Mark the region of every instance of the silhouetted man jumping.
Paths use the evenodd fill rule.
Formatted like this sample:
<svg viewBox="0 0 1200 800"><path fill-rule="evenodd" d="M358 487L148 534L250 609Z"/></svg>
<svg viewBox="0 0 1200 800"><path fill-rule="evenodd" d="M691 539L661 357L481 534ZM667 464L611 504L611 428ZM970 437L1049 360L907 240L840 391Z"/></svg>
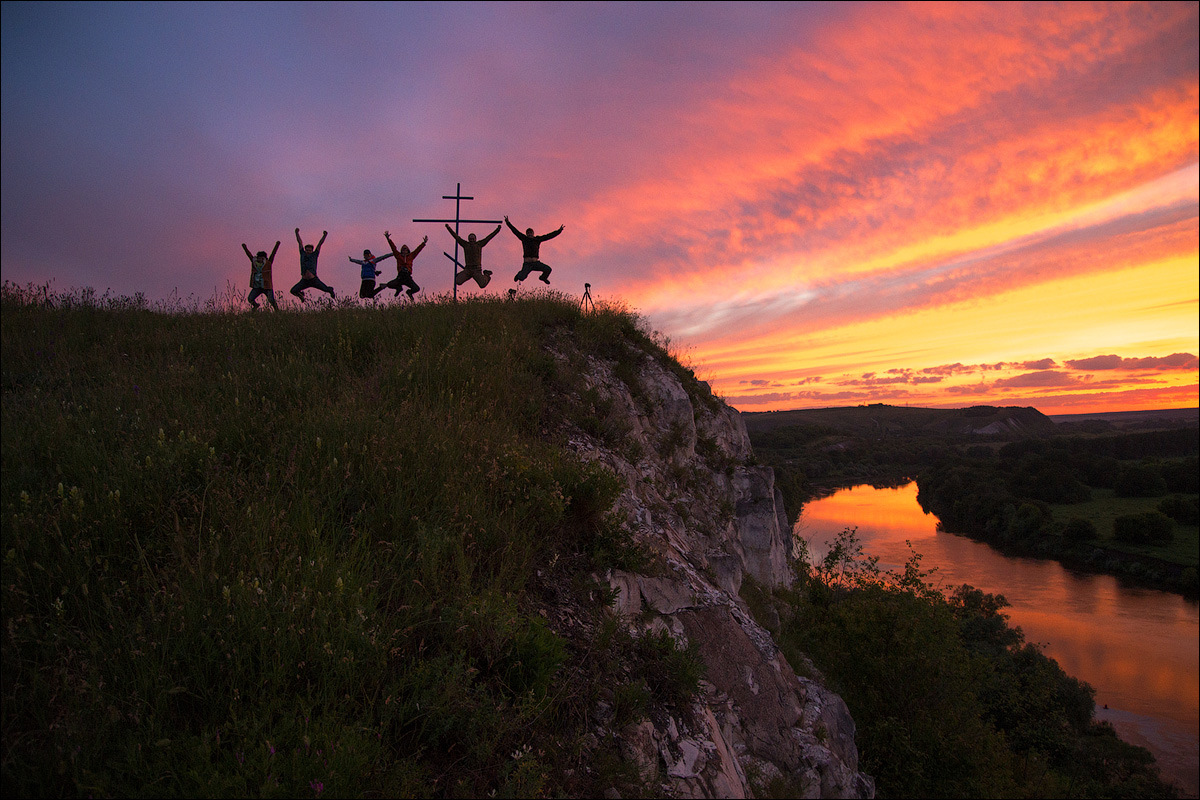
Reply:
<svg viewBox="0 0 1200 800"><path fill-rule="evenodd" d="M389 288L394 289L397 298L402 288L407 287L406 294L410 300L421 288L412 278L413 262L428 241L428 236L424 237L421 243L411 252L406 244L397 249L390 237L390 233L385 230L385 235L397 263L398 273L396 279L381 286L380 291Z"/></svg>
<svg viewBox="0 0 1200 800"><path fill-rule="evenodd" d="M315 288L328 294L336 300L336 295L333 289L321 281L316 275L317 262L322 244L327 236L328 231L323 231L322 237L315 247L311 244L305 245L300 237L300 229L296 227L295 232L297 241L300 247L300 265L302 276L301 280L291 288L290 293L298 297L304 303L306 299L302 291L308 288Z"/></svg>
<svg viewBox="0 0 1200 800"><path fill-rule="evenodd" d="M564 230L565 226L545 235L536 236L532 228L528 228L524 234L519 231L505 215L504 221L511 231L521 240L523 249L523 267L513 280L517 282L523 282L533 270L541 272L540 280L548 285L551 268L539 259L539 250L541 242L551 239L559 235Z"/></svg>
<svg viewBox="0 0 1200 800"><path fill-rule="evenodd" d="M381 274L375 265L384 260L393 257L392 252L376 258L369 249L363 251L363 260L348 257L352 262L361 266L361 283L359 297L365 299L372 299L386 288L386 285L376 288L376 277Z"/></svg>
<svg viewBox="0 0 1200 800"><path fill-rule="evenodd" d="M247 300L254 309L259 309L258 297L265 294L270 304L274 309L279 310L273 289L272 272L272 263L281 242L277 241L269 256L265 251L261 251L252 256L246 244L242 244L243 249L251 263L250 291Z"/></svg>
<svg viewBox="0 0 1200 800"><path fill-rule="evenodd" d="M454 239L462 246L464 253L462 270L456 275L455 280L456 285L460 285L471 279L475 280L481 288L486 287L491 278L492 272L488 270L483 270L481 265L482 249L501 229L500 225L490 234L482 240L477 241L475 233L469 234L467 241L461 239L447 223L446 228Z"/></svg>

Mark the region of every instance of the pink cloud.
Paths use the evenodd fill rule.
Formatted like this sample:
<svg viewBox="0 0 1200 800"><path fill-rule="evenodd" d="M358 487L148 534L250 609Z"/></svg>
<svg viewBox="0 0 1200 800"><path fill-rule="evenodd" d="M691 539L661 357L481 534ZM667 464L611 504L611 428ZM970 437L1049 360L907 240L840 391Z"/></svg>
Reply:
<svg viewBox="0 0 1200 800"><path fill-rule="evenodd" d="M1058 366L1053 358L1044 358L1036 361L1025 361L1020 364L1020 368L1030 370L1046 370Z"/></svg>
<svg viewBox="0 0 1200 800"><path fill-rule="evenodd" d="M1064 372L1053 370L1045 370L1016 376L1012 378L1001 378L994 381L993 386L1001 389L1045 387L1079 386L1082 382L1079 378Z"/></svg>
<svg viewBox="0 0 1200 800"><path fill-rule="evenodd" d="M1195 370L1200 364L1200 359L1195 355L1188 353L1176 353L1165 357L1124 358L1114 354L1097 356L1084 359L1071 360L1064 362L1069 368L1081 370L1112 370L1116 369L1133 370Z"/></svg>

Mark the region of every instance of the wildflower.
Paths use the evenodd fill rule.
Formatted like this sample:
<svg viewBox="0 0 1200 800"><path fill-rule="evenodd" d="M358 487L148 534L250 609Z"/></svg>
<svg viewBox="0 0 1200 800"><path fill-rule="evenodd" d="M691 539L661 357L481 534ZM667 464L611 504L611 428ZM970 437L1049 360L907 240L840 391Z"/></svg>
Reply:
<svg viewBox="0 0 1200 800"><path fill-rule="evenodd" d="M310 781L310 787L315 791L315 796L319 796L323 792L324 788L323 782L317 781L315 779Z"/></svg>

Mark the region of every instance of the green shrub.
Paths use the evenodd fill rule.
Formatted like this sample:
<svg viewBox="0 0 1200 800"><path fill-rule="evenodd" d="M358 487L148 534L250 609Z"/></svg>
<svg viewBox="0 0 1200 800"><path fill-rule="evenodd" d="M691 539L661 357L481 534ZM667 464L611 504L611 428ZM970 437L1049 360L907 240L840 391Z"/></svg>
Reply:
<svg viewBox="0 0 1200 800"><path fill-rule="evenodd" d="M742 588L750 608L760 622L778 630L776 638L791 664L803 664L810 656L827 683L844 698L855 721L861 769L874 777L880 797L1174 797L1174 788L1161 782L1145 751L1104 735L1091 720L1094 709L1093 688L1069 676L1037 647L1026 643L1020 629L1008 626L1004 598L967 586L958 587L948 596L933 588L914 566L920 559L915 553L904 573L886 572L862 552L853 529L847 529L835 544L839 554L803 577L808 591L783 590L770 593L752 584ZM777 608L787 608L790 613L771 614Z"/></svg>
<svg viewBox="0 0 1200 800"><path fill-rule="evenodd" d="M1072 518L1065 525L1063 529L1063 535L1066 540L1070 542L1081 542L1094 540L1098 536L1098 532L1093 522L1090 520L1079 518Z"/></svg>
<svg viewBox="0 0 1200 800"><path fill-rule="evenodd" d="M1183 494L1194 493L1198 484L1200 484L1200 460L1196 455L1185 458L1167 460L1161 464L1160 470L1169 491Z"/></svg>
<svg viewBox="0 0 1200 800"><path fill-rule="evenodd" d="M1200 524L1200 511L1195 497L1176 496L1165 497L1159 504L1157 510L1168 516L1181 525L1195 525Z"/></svg>
<svg viewBox="0 0 1200 800"><path fill-rule="evenodd" d="M1167 484L1157 466L1142 462L1123 467L1117 477L1114 488L1118 497L1158 497L1166 494L1168 490Z"/></svg>
<svg viewBox="0 0 1200 800"><path fill-rule="evenodd" d="M664 632L656 634L648 633L637 639L638 649L641 658L651 667L646 670L645 679L654 698L680 708L686 708L689 701L698 690L700 681L704 675L704 665L696 645L690 642L682 648L669 633Z"/></svg>
<svg viewBox="0 0 1200 800"><path fill-rule="evenodd" d="M650 708L652 699L649 688L644 681L639 680L628 683L624 683L617 686L614 692L613 706L615 720L618 727L623 727L637 722L645 718Z"/></svg>
<svg viewBox="0 0 1200 800"><path fill-rule="evenodd" d="M1113 522L1113 537L1118 541L1128 543L1158 543L1169 542L1174 537L1174 520L1157 510L1144 513L1118 516Z"/></svg>

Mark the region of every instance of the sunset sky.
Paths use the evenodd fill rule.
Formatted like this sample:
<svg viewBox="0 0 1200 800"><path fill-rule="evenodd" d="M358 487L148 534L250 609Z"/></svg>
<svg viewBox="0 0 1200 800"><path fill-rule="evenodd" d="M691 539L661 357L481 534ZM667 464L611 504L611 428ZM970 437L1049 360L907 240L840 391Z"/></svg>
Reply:
<svg viewBox="0 0 1200 800"><path fill-rule="evenodd" d="M428 297L451 291L453 242L443 227L411 220L453 216L455 186L463 185L463 216L564 233L541 248L556 290L622 304L641 315L731 406L746 411L884 403L921 406L1030 405L1052 414L1197 406L1200 341L1200 78L1197 4L741 3L72 4L3 2L1 276L8 282L204 300L249 288L243 241L255 252L281 241L274 282L282 298L299 276L294 228L313 243L328 229L319 275L342 294L356 294L361 251L388 252L383 232L410 246L431 237L413 272ZM513 287L521 243L505 230L483 251L493 296ZM463 227L484 236L495 226Z"/></svg>

